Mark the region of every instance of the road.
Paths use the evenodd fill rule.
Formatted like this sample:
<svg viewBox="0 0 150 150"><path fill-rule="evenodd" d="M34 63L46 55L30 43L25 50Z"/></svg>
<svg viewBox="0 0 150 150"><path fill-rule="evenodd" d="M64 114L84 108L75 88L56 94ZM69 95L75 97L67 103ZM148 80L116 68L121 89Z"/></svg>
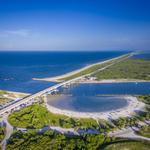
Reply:
<svg viewBox="0 0 150 150"><path fill-rule="evenodd" d="M150 141L150 138L145 137L135 134L135 132L133 128L130 127L126 129L123 129L116 131L113 133L109 133L108 135L112 137L113 136L122 138L126 138L136 140L143 140Z"/></svg>
<svg viewBox="0 0 150 150"><path fill-rule="evenodd" d="M2 142L1 144L2 146L2 150L5 150L6 148L7 141L10 137L13 132L13 126L11 126L7 120L8 116L8 114L3 116L3 120L6 124L6 130L5 137Z"/></svg>

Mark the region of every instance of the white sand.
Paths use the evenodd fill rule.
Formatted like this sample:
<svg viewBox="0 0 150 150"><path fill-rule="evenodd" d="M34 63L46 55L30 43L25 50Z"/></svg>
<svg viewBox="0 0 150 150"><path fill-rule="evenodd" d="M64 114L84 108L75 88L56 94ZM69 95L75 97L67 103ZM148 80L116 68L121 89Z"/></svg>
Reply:
<svg viewBox="0 0 150 150"><path fill-rule="evenodd" d="M134 53L129 53L131 54L127 54L123 55L110 59L104 61L100 61L100 62L89 65L84 67L77 70L75 70L71 72L61 75L53 77L43 78L31 78L34 80L44 81L55 82L62 82L64 78L66 78L76 74L80 72L90 68L94 66L107 63L124 57L126 58L122 59L123 60L128 58L134 55ZM126 56L128 57L125 57Z"/></svg>
<svg viewBox="0 0 150 150"><path fill-rule="evenodd" d="M108 120L111 119L116 119L120 117L125 117L130 116L134 114L138 111L144 109L145 105L143 102L138 101L136 97L130 96L124 96L124 98L128 101L128 105L127 106L120 109L112 110L114 111L100 112L95 113L87 112L78 112L62 109L57 108L50 105L46 103L46 105L49 111L56 114L60 114L65 115L70 117L81 118L85 118L102 119Z"/></svg>
<svg viewBox="0 0 150 150"><path fill-rule="evenodd" d="M79 83L125 83L129 82L134 83L146 82L150 82L150 80L145 80L131 79L106 79L102 80L98 80L100 81L96 80L80 80Z"/></svg>

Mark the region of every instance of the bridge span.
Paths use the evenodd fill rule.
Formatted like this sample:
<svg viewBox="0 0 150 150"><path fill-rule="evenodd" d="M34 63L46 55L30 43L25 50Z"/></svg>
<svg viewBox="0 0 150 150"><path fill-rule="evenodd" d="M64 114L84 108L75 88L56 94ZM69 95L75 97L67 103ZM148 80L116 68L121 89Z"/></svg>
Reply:
<svg viewBox="0 0 150 150"><path fill-rule="evenodd" d="M23 104L25 104L29 102L34 101L35 98L46 94L50 92L52 92L59 88L60 87L64 86L65 85L69 85L77 81L77 80L81 80L80 79L84 77L82 76L80 76L80 77L72 79L73 80L69 80L58 84L45 89L39 92L32 95L30 95L24 98L9 105L8 105L2 109L0 111L0 115L2 115L7 112L9 112L13 109L18 107Z"/></svg>

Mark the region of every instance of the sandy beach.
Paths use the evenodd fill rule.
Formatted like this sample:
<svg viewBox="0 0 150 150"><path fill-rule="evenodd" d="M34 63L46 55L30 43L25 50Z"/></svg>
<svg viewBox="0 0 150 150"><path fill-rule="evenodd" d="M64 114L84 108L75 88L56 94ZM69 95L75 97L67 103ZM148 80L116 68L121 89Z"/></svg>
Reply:
<svg viewBox="0 0 150 150"><path fill-rule="evenodd" d="M103 61L89 65L85 67L79 69L65 74L59 76L44 78L31 78L34 80L44 81L55 82L62 82L63 80L62 79L73 75L80 72L90 68L97 65L104 64L115 60L125 57L126 55L128 59L129 57L133 56L133 53L129 53L131 54L127 54L117 57Z"/></svg>
<svg viewBox="0 0 150 150"><path fill-rule="evenodd" d="M3 95L5 95L10 94L15 97L22 97L29 96L31 94L29 93L18 92L10 91L6 91L8 93ZM4 91L5 92L4 90L0 90L2 93Z"/></svg>
<svg viewBox="0 0 150 150"><path fill-rule="evenodd" d="M106 119L104 120L116 119L120 117L127 117L132 115L139 111L144 109L145 105L143 102L137 101L139 100L135 97L131 96L125 96L123 97L127 100L128 104L127 106L123 107L120 109L112 110L112 111L92 113L90 112L77 112L63 109L59 109L50 105L49 106L46 102L46 106L49 111L56 114L66 115L67 116L77 118L92 118L97 120L98 119Z"/></svg>
<svg viewBox="0 0 150 150"><path fill-rule="evenodd" d="M80 80L79 83L128 83L126 82L133 83L131 82L135 83L146 82L150 82L150 80L144 80L130 79L108 79L104 80L98 80L100 81L96 80Z"/></svg>

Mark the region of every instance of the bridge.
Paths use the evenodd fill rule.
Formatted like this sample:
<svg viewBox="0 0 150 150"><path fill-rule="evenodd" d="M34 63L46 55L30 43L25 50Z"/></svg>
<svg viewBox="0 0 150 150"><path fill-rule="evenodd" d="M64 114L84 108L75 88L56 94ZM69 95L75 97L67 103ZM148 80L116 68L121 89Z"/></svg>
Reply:
<svg viewBox="0 0 150 150"><path fill-rule="evenodd" d="M0 115L2 115L7 112L10 112L11 110L16 108L23 104L27 104L29 102L34 101L35 98L49 93L49 92L53 92L54 91L60 87L64 86L65 85L69 85L74 82L75 82L80 79L82 78L82 76L71 80L60 83L45 89L39 92L32 95L26 97L18 101L16 101L13 103L9 105L8 105L2 109L0 111Z"/></svg>
<svg viewBox="0 0 150 150"><path fill-rule="evenodd" d="M34 99L40 96L45 95L56 90L60 87L67 85L69 85L76 82L81 79L85 77L94 73L93 71L92 73L86 74L75 78L70 80L66 81L63 82L50 87L43 90L39 92L32 95L26 97L20 100L16 101L15 102L10 104L6 106L0 110L0 114L1 116L6 113L10 112L15 109L19 108L22 104L26 104L34 102ZM99 63L96 63L96 65L99 64L103 64L109 62L113 60L116 60L122 58L124 58L120 60L120 61L109 64L104 67L97 70L95 72L104 70L105 69L115 64L116 63L117 63L134 55L134 53L129 53L131 54L127 54L114 58L113 58L109 60L104 61Z"/></svg>

